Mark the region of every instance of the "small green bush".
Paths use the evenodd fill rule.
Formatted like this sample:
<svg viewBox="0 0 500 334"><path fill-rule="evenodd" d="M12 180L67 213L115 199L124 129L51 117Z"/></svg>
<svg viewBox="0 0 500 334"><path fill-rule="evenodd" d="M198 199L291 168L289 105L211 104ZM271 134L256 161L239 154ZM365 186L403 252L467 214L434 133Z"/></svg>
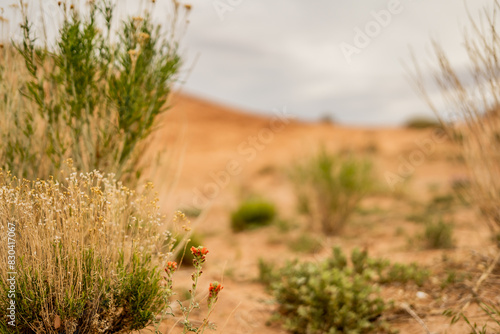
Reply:
<svg viewBox="0 0 500 334"><path fill-rule="evenodd" d="M299 237L292 240L288 243L290 250L301 253L307 253L312 254L320 251L323 247L320 239L316 237L312 236L308 234L301 234Z"/></svg>
<svg viewBox="0 0 500 334"><path fill-rule="evenodd" d="M453 225L440 220L437 222L432 222L427 224L423 236L422 234L422 239L425 248L430 249L449 249L454 247L455 243L453 237Z"/></svg>
<svg viewBox="0 0 500 334"><path fill-rule="evenodd" d="M238 209L231 214L231 226L233 231L237 232L269 225L273 221L276 216L276 211L275 207L272 203L262 200L248 200L240 205Z"/></svg>
<svg viewBox="0 0 500 334"><path fill-rule="evenodd" d="M300 212L308 215L314 225L318 223L325 234L331 235L340 233L349 217L353 213L361 199L373 188L374 182L371 165L368 161L331 154L322 149L319 153L308 161L293 168L290 175L296 187L297 199Z"/></svg>
<svg viewBox="0 0 500 334"><path fill-rule="evenodd" d="M441 124L436 119L428 117L415 117L405 122L405 127L411 129L420 129L437 128L441 128Z"/></svg>
<svg viewBox="0 0 500 334"><path fill-rule="evenodd" d="M257 280L264 285L269 288L272 283L279 279L278 273L276 269L275 264L265 260L259 257L258 262L259 275Z"/></svg>
<svg viewBox="0 0 500 334"><path fill-rule="evenodd" d="M183 212L187 217L196 218L200 216L202 214L203 210L197 207L192 206L190 207L181 208L179 211Z"/></svg>
<svg viewBox="0 0 500 334"><path fill-rule="evenodd" d="M283 268L279 270L279 275L269 273L264 277L268 279L274 277L275 281L271 285L271 291L278 304L278 314L283 323L284 328L292 333L306 334L362 333L383 328L381 316L388 306L377 294L377 289L364 272L358 273L352 268L347 267L346 262L343 261L342 254L337 254L339 257L318 262L309 262L301 263L297 261L287 263Z"/></svg>
<svg viewBox="0 0 500 334"><path fill-rule="evenodd" d="M429 271L421 268L415 264L406 265L400 264L391 264L388 260L370 258L365 250L354 249L349 260L339 247L335 247L331 256L319 262L300 262L296 260L288 263L283 268L277 268L273 265L263 260L259 260L259 281L267 286L278 303L277 318L283 321L283 326L292 333L303 334L362 333L373 331L379 332L390 331L382 318L382 313L391 306L392 302L384 302L378 294L378 287L382 285L415 283L422 286L429 276Z"/></svg>

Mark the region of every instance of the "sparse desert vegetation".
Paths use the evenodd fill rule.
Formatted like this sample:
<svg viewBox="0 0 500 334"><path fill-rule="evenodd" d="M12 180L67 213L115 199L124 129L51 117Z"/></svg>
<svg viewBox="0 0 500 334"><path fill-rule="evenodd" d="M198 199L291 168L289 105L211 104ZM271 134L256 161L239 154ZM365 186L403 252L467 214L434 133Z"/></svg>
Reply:
<svg viewBox="0 0 500 334"><path fill-rule="evenodd" d="M345 333L497 333L500 329L500 170L498 156L500 126L497 97L499 65L497 61L499 47L494 10L475 24L465 43L481 102L475 102L469 87L451 66L439 44L434 43L439 71L434 78L443 95L451 101L457 117L449 119L428 97L417 66L416 85L440 120L414 119L401 128L344 127L338 122L307 123L279 116L268 117L239 112L186 94L172 92L182 64L178 39L146 14L118 20L110 1L93 1L80 8L63 5L65 14L52 49L40 42L28 12L21 6L23 40L0 46L0 264L0 333L205 333L322 334ZM172 25L180 24L192 7L173 1ZM397 171L402 181L394 190L384 179L384 172ZM181 145L181 155L159 159L166 147ZM448 138L434 142L436 128L447 131ZM176 182L164 182L173 173ZM423 154L415 164L416 151ZM150 173L154 165L161 173Z"/></svg>

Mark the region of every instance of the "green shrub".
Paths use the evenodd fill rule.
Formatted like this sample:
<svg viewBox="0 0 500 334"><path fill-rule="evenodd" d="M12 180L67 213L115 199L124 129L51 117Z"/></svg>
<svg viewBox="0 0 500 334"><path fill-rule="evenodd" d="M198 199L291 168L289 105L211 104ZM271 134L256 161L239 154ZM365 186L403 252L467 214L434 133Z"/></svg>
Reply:
<svg viewBox="0 0 500 334"><path fill-rule="evenodd" d="M427 224L423 236L422 234L422 239L425 248L430 249L449 249L454 247L455 243L453 239L453 225L440 220L437 222L432 222Z"/></svg>
<svg viewBox="0 0 500 334"><path fill-rule="evenodd" d="M292 333L302 334L359 333L390 331L382 319L383 312L391 306L391 301L386 302L381 299L377 291L380 285L416 283L420 286L424 284L430 274L428 270L421 268L415 264L406 265L400 264L391 264L388 260L370 258L365 250L354 249L349 260L339 247L335 247L332 252L331 256L319 262L300 262L296 260L288 263L281 269L261 259L259 261L259 280L268 287L278 304L277 318L282 320L284 327Z"/></svg>
<svg viewBox="0 0 500 334"><path fill-rule="evenodd" d="M411 129L421 129L436 128L440 128L442 127L438 120L434 119L435 118L419 117L414 117L416 118L412 118L405 123L405 127Z"/></svg>
<svg viewBox="0 0 500 334"><path fill-rule="evenodd" d="M203 211L203 210L197 207L192 206L190 207L181 208L179 211L183 212L188 217L196 218L200 216Z"/></svg>
<svg viewBox="0 0 500 334"><path fill-rule="evenodd" d="M372 174L371 164L364 160L330 154L323 149L318 154L305 163L297 165L291 172L291 178L296 187L297 198L301 213L308 214L313 224L318 223L325 234L332 235L341 232L347 220L363 197L373 188L374 180Z"/></svg>
<svg viewBox="0 0 500 334"><path fill-rule="evenodd" d="M423 286L430 275L430 271L420 268L415 262L409 265L399 264L396 263L389 267L387 271L382 275L380 277L379 282L384 284L393 283L397 283L406 284L410 282L414 282L417 286Z"/></svg>
<svg viewBox="0 0 500 334"><path fill-rule="evenodd" d="M272 283L279 279L279 274L277 270L276 269L275 264L267 261L259 257L258 262L258 266L259 272L258 281L263 284L269 288L271 284Z"/></svg>
<svg viewBox="0 0 500 334"><path fill-rule="evenodd" d="M320 262L310 262L300 263L296 261L288 263L279 271L279 275L271 275L270 277L277 277L271 285L271 291L278 304L279 317L283 320L283 327L292 333L302 334L363 333L382 328L381 315L387 307L386 303L377 295L377 289L366 275L344 265L340 257L332 261L328 259Z"/></svg>
<svg viewBox="0 0 500 334"><path fill-rule="evenodd" d="M320 251L323 247L321 240L319 238L312 236L308 234L302 234L298 237L288 242L289 249L295 252L306 253L312 254Z"/></svg>
<svg viewBox="0 0 500 334"><path fill-rule="evenodd" d="M1 127L0 168L11 171L16 176L31 179L57 177L63 162L69 158L73 158L76 169L83 172L98 170L116 173L118 179L136 179L140 174L140 160L147 138L153 130L157 116L166 110L166 102L180 65L180 59L177 53L177 43L170 32L164 35L159 25L152 22L151 16L119 18L110 1L91 1L83 12L77 9L79 5L68 7L64 3L66 13L55 38L54 49L43 48L36 38L42 35L42 31L35 31L28 10L22 10L22 23L21 28L24 38L16 47L20 54L15 56L11 46L0 50L0 76L2 80L0 94L7 97L0 104Z"/></svg>
<svg viewBox="0 0 500 334"><path fill-rule="evenodd" d="M273 221L276 216L276 211L275 207L272 203L262 200L248 200L240 205L238 209L231 214L231 226L233 231L237 232L269 225Z"/></svg>

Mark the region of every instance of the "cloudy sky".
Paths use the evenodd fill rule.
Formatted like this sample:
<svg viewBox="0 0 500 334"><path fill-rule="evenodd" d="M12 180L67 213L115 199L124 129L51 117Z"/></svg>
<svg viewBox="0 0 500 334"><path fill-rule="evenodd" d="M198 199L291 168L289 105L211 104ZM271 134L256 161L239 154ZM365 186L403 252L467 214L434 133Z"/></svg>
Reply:
<svg viewBox="0 0 500 334"><path fill-rule="evenodd" d="M432 115L416 95L409 84L402 64L410 60L410 46L414 49L419 60L423 63L431 61L430 39L434 38L441 43L457 67L466 66L466 56L462 47L462 28L468 23L466 5L474 17L484 7L492 4L493 0L329 0L182 0L191 4L190 23L182 40L183 53L185 61L183 91L256 113L270 113L277 108L285 108L301 119L316 120L328 115L340 123L360 125L398 125L414 115ZM166 17L161 9L155 11L160 20ZM8 0L0 0L0 6L13 2Z"/></svg>
<svg viewBox="0 0 500 334"><path fill-rule="evenodd" d="M191 58L199 56L184 87L186 91L252 111L265 113L286 106L288 110L301 118L315 120L327 114L341 123L365 125L396 125L415 115L430 114L426 106L420 101L409 84L402 64L410 59L410 46L414 49L418 58L423 62L431 61L430 39L435 38L445 47L456 66L466 66L466 57L462 47L462 27L468 23L466 5L475 17L484 6L491 6L492 0L360 0L353 1L338 0L194 0L188 31L184 40L185 52ZM388 13L392 9L390 17L380 15L379 19L385 26L377 23L372 12ZM357 34L367 29L372 36L367 43ZM355 54L351 46L356 47L355 41L359 47Z"/></svg>

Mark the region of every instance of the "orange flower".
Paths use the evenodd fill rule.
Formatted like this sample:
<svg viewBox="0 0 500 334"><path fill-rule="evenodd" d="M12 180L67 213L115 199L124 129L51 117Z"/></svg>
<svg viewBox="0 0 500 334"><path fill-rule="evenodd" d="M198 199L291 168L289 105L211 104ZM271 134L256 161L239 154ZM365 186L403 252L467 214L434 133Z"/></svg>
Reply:
<svg viewBox="0 0 500 334"><path fill-rule="evenodd" d="M167 261L167 265L166 269L168 269L172 271L178 270L177 269L177 262L173 261L169 261L168 263Z"/></svg>
<svg viewBox="0 0 500 334"><path fill-rule="evenodd" d="M197 247L197 248L193 246L191 249L192 254L196 257L200 257L204 258L205 255L209 252L206 247L202 247L202 246Z"/></svg>
<svg viewBox="0 0 500 334"><path fill-rule="evenodd" d="M223 287L220 283L216 282L212 283L210 283L209 289L209 293L212 295L217 295L223 288Z"/></svg>
<svg viewBox="0 0 500 334"><path fill-rule="evenodd" d="M217 301L219 292L223 289L223 287L219 282L215 281L216 282L210 283L209 289L208 304L209 308L213 308L212 307L215 303Z"/></svg>

